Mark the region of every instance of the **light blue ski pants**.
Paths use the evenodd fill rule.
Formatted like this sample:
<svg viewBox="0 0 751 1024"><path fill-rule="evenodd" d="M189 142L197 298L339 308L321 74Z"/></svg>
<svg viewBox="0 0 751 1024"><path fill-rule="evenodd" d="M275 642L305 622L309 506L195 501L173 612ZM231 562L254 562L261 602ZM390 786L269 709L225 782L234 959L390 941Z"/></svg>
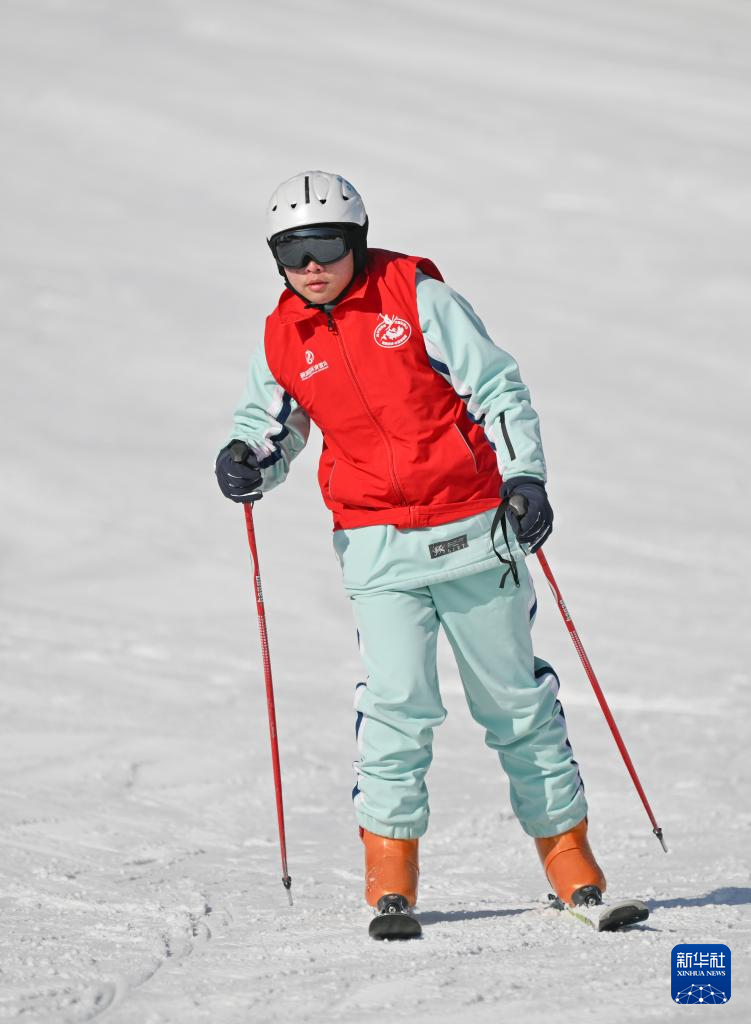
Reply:
<svg viewBox="0 0 751 1024"><path fill-rule="evenodd" d="M436 654L439 625L444 629L454 652L471 715L486 729L486 745L496 750L510 783L511 804L525 832L535 837L559 834L578 823L588 813L583 786L568 738L554 670L533 654L530 631L536 605L532 582L522 562L518 589L510 578L500 590L498 568L407 591L391 590L351 596L368 680L356 687L357 781L353 794L358 823L372 833L395 838L417 838L427 831L429 813L426 775L432 759L433 731L446 717L439 690Z"/></svg>

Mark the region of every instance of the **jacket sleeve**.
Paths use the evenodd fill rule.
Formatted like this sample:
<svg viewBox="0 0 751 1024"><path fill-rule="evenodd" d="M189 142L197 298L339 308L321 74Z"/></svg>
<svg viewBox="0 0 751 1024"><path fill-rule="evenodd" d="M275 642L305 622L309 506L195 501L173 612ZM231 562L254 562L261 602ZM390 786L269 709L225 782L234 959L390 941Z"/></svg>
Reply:
<svg viewBox="0 0 751 1024"><path fill-rule="evenodd" d="M491 340L482 322L467 300L443 283L417 272L417 293L418 311L428 358L433 369L448 381L466 405L469 417L481 424L496 453L500 473L505 478L523 475L546 481L546 470L537 415L531 405L529 391L522 381L516 361Z"/></svg>
<svg viewBox="0 0 751 1024"><path fill-rule="evenodd" d="M234 428L227 442L234 439L243 440L251 447L259 461L263 479L261 490L265 493L285 481L291 462L304 448L309 436L310 420L306 412L276 380L268 367L263 343L251 358L245 390L240 404L234 413Z"/></svg>

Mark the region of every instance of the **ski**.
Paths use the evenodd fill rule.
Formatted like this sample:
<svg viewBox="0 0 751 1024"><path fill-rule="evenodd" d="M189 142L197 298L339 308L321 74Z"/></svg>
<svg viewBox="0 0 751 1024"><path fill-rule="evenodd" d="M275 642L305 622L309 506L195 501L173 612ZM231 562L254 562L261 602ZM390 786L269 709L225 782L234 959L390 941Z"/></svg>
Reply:
<svg viewBox="0 0 751 1024"><path fill-rule="evenodd" d="M584 902L578 905L569 905L553 894L548 894L549 905L559 911L564 911L573 918L592 927L600 932L621 930L644 921L649 917L649 908L639 899L626 899L608 903L598 902Z"/></svg>
<svg viewBox="0 0 751 1024"><path fill-rule="evenodd" d="M407 940L421 937L422 929L419 921L410 911L408 904L404 897L398 894L387 894L378 900L376 915L369 924L369 937L378 940Z"/></svg>

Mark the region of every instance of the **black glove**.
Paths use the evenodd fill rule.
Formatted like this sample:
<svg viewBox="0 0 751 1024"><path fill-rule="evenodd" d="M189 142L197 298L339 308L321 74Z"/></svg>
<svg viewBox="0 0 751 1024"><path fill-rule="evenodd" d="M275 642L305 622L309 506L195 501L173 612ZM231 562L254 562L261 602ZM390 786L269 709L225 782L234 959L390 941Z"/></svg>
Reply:
<svg viewBox="0 0 751 1024"><path fill-rule="evenodd" d="M540 548L552 532L553 512L548 500L544 484L534 478L521 476L503 481L502 496L506 506L506 513L518 541L529 546L529 553L533 553Z"/></svg>
<svg viewBox="0 0 751 1024"><path fill-rule="evenodd" d="M262 477L257 458L250 447L241 440L234 440L220 452L217 458L215 470L220 489L225 496L236 502L251 503L263 497L260 489Z"/></svg>

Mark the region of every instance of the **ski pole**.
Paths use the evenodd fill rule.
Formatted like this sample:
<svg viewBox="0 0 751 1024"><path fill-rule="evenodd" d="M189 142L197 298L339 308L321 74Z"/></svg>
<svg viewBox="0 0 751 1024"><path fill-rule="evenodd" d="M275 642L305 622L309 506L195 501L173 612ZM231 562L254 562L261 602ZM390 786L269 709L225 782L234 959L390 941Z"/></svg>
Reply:
<svg viewBox="0 0 751 1024"><path fill-rule="evenodd" d="M619 730L583 645L546 557L541 548L536 551L538 560L554 595L560 612L610 729L628 771L652 825L653 832L659 841L664 851L668 852L663 836L663 832L656 820ZM526 513L527 501L521 495L509 498L509 504L519 519Z"/></svg>
<svg viewBox="0 0 751 1024"><path fill-rule="evenodd" d="M663 849L667 854L667 847L664 840L662 829L658 825L622 737L588 657L570 614L542 549L538 549L536 555L555 597L562 616L577 652L629 773L653 827L653 832L661 844Z"/></svg>
<svg viewBox="0 0 751 1024"><path fill-rule="evenodd" d="M253 566L257 612L264 670L275 793L282 869L282 881L287 893L290 905L293 904L291 889L291 878L288 872L281 774L272 675L263 594L251 503L246 503L244 507L248 539Z"/></svg>

